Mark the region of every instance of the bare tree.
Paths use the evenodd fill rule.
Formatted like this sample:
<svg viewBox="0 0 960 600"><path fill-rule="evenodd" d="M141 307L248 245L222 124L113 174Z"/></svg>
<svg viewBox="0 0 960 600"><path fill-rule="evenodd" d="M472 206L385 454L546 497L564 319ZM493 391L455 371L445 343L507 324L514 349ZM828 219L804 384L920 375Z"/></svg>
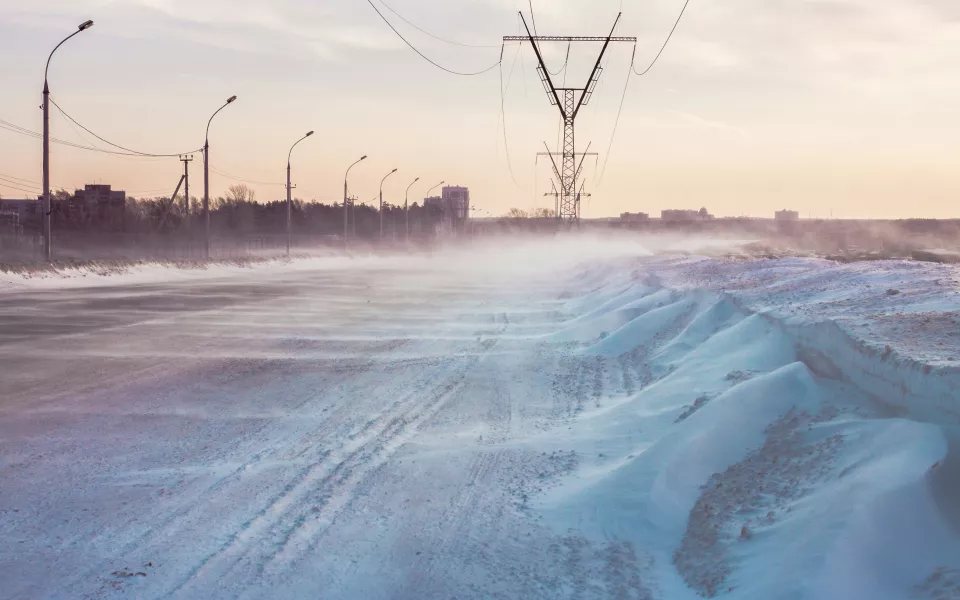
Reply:
<svg viewBox="0 0 960 600"><path fill-rule="evenodd" d="M505 215L506 218L517 219L524 219L529 218L529 214L525 211L521 209L517 208L510 208Z"/></svg>
<svg viewBox="0 0 960 600"><path fill-rule="evenodd" d="M531 217L541 219L556 218L556 210L549 208L535 208L531 214Z"/></svg>
<svg viewBox="0 0 960 600"><path fill-rule="evenodd" d="M226 196L227 203L234 204L250 203L255 201L255 194L254 190L245 184L236 184L229 186Z"/></svg>

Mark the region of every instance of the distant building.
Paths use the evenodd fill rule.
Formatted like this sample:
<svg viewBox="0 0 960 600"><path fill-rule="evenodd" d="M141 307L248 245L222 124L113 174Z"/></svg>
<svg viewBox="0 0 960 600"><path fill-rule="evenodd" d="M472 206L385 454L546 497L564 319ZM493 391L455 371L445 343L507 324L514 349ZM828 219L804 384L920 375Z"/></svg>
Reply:
<svg viewBox="0 0 960 600"><path fill-rule="evenodd" d="M88 184L81 190L76 190L71 200L73 202L84 206L89 210L101 207L124 206L126 201L125 191L113 190L110 185L92 184Z"/></svg>
<svg viewBox="0 0 960 600"><path fill-rule="evenodd" d="M0 199L0 212L17 215L17 219L20 224L33 220L39 217L41 203L39 199Z"/></svg>
<svg viewBox="0 0 960 600"><path fill-rule="evenodd" d="M442 196L424 198L424 207L438 207L442 212L441 226L446 229L455 231L460 230L469 219L470 211L470 194L468 188L459 186L446 186L442 188Z"/></svg>
<svg viewBox="0 0 960 600"><path fill-rule="evenodd" d="M799 215L798 211L785 210L775 211L775 221L799 221Z"/></svg>
<svg viewBox="0 0 960 600"><path fill-rule="evenodd" d="M112 189L110 185L94 184L88 184L81 190L75 190L74 194L69 200L67 209L72 219L99 221L105 223L122 224L126 213L126 196L125 191Z"/></svg>
<svg viewBox="0 0 960 600"><path fill-rule="evenodd" d="M661 212L661 220L665 222L688 222L706 220L710 220L714 218L704 207L698 211L696 210L670 209Z"/></svg>
<svg viewBox="0 0 960 600"><path fill-rule="evenodd" d="M450 218L457 222L463 222L469 218L470 204L470 194L468 188L459 186L446 186L442 188L442 198L444 206L448 213Z"/></svg>
<svg viewBox="0 0 960 600"><path fill-rule="evenodd" d="M648 221L650 217L648 213L641 212L633 213L628 212L620 213L620 220L633 222L640 221Z"/></svg>

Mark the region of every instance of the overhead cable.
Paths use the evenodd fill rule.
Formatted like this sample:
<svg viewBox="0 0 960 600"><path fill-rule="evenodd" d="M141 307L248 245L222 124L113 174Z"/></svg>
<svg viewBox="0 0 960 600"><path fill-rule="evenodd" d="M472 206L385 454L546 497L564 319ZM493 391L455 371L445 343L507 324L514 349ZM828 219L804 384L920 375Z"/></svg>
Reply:
<svg viewBox="0 0 960 600"><path fill-rule="evenodd" d="M123 156L148 158L140 154L129 152L108 150L96 147L79 144L58 138L50 137L50 142L70 147L119 156ZM0 128L11 132L41 140L43 139L43 135L37 132L27 129L6 121L0 119Z"/></svg>
<svg viewBox="0 0 960 600"><path fill-rule="evenodd" d="M392 7L382 0L379 0L382 5L403 21L415 29L428 36L442 42L453 45L471 48L496 48L496 45L483 45L469 44L446 39L427 31L410 21Z"/></svg>
<svg viewBox="0 0 960 600"><path fill-rule="evenodd" d="M631 74L642 76L648 73L657 62L669 43L679 24L689 4L689 0L685 0L684 4L671 30L657 54L648 66L641 72L637 72L635 66L636 44L634 47L631 62L618 111L603 167L601 171L597 185L599 186L603 179L618 126L630 80Z"/></svg>
<svg viewBox="0 0 960 600"><path fill-rule="evenodd" d="M0 173L0 178L4 178L12 180L16 182L21 182L26 185L35 184L39 185L39 182L32 180L19 177L3 173Z"/></svg>
<svg viewBox="0 0 960 600"><path fill-rule="evenodd" d="M635 46L626 79L613 130L611 136L603 167L598 178L597 183L598 188L602 182L609 159L625 100L631 76L634 72L634 61L636 50Z"/></svg>
<svg viewBox="0 0 960 600"><path fill-rule="evenodd" d="M533 30L535 36L538 36L533 6L532 4L532 0L528 0L530 11Z"/></svg>
<svg viewBox="0 0 960 600"><path fill-rule="evenodd" d="M145 157L164 158L173 158L196 151L192 149L188 151L174 154L166 154L146 153L131 149L112 142L102 137L89 129L77 121L65 111L50 97L50 102L56 107L59 112L71 122L99 140L109 145L129 153Z"/></svg>
<svg viewBox="0 0 960 600"><path fill-rule="evenodd" d="M568 66L572 42L568 42L568 46L565 60L564 64L555 72L549 72L553 76L557 76L566 69ZM566 78L566 74L564 77Z"/></svg>
<svg viewBox="0 0 960 600"><path fill-rule="evenodd" d="M509 152L508 137L506 129L505 106L505 91L503 81L502 63L499 68L499 72L500 86L499 84L501 103L501 117L503 132L505 154L511 178L516 187L521 188L517 181L512 167L512 163ZM508 88L512 78L513 70L512 68L507 80L507 86ZM516 58L515 56L514 67L516 63Z"/></svg>
<svg viewBox="0 0 960 600"><path fill-rule="evenodd" d="M644 71L640 72L635 71L634 67L631 68L637 76L643 76L649 72L657 62L670 41L680 22L686 10L690 0L686 0L674 25L659 51L653 60Z"/></svg>
<svg viewBox="0 0 960 600"><path fill-rule="evenodd" d="M234 180L243 183L258 185L285 185L285 182L251 180L242 178L229 173L210 165L209 169L222 176L228 179ZM205 162L205 158L201 152L201 162Z"/></svg>
<svg viewBox="0 0 960 600"><path fill-rule="evenodd" d="M39 194L40 190L36 188L30 189L16 185L17 184L10 183L0 180L0 187L12 189L30 194Z"/></svg>
<svg viewBox="0 0 960 600"><path fill-rule="evenodd" d="M243 183L258 185L283 186L285 182L251 180L242 178L228 173L214 167L210 165L210 169L216 173L226 178L234 180Z"/></svg>
<svg viewBox="0 0 960 600"><path fill-rule="evenodd" d="M486 73L497 67L501 61L499 61L491 66L476 72L462 72L453 70L443 66L428 57L405 38L383 14L371 0L367 0L368 4L375 10L380 17L402 41L422 58L434 66L450 74L462 76L474 76Z"/></svg>

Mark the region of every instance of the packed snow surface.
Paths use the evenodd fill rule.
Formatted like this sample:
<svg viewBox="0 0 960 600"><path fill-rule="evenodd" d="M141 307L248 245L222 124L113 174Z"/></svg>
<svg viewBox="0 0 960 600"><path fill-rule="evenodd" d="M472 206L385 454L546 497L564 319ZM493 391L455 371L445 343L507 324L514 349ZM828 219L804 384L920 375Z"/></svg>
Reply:
<svg viewBox="0 0 960 600"><path fill-rule="evenodd" d="M817 259L749 260L654 254L642 242L560 237L546 242L504 243L415 257L329 258L188 273L157 266L109 276L30 279L7 274L0 284L0 598L535 598L929 599L960 598L960 269L908 261L839 264Z"/></svg>

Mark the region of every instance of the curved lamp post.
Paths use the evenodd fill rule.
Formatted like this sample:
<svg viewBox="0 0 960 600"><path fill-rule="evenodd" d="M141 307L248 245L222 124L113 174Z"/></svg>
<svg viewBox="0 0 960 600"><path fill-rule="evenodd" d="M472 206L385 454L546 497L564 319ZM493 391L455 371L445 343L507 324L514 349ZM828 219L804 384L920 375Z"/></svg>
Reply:
<svg viewBox="0 0 960 600"><path fill-rule="evenodd" d="M432 187L428 189L425 195L425 200L430 197L430 193L439 186L444 185L445 181L441 181L441 182Z"/></svg>
<svg viewBox="0 0 960 600"><path fill-rule="evenodd" d="M292 229L292 223L291 172L291 158L293 149L301 142L312 135L315 132L311 130L291 146L288 156L286 189L287 193L286 206L287 210L286 221L287 234L286 251L288 257L291 251Z"/></svg>
<svg viewBox="0 0 960 600"><path fill-rule="evenodd" d="M348 183L347 181L350 170L357 164L367 158L366 154L348 167L345 174L344 183L344 196L343 200L344 220L344 244L347 245L348 231L348 212L347 208L348 194Z"/></svg>
<svg viewBox="0 0 960 600"><path fill-rule="evenodd" d="M203 206L205 222L205 254L206 258L210 258L210 222L209 199L209 131L213 118L224 108L236 100L238 96L234 95L227 99L226 103L214 112L208 122L205 135L205 142L203 150L204 158L204 195Z"/></svg>
<svg viewBox="0 0 960 600"><path fill-rule="evenodd" d="M445 181L441 181L441 182L430 188L426 193L425 198L429 197L430 192L445 183Z"/></svg>
<svg viewBox="0 0 960 600"><path fill-rule="evenodd" d="M425 195L424 201L425 200L430 197L430 192L445 183L445 181L441 181L441 182L430 188L428 190ZM443 209L442 203L441 205L441 209ZM423 205L426 206L426 203Z"/></svg>
<svg viewBox="0 0 960 600"><path fill-rule="evenodd" d="M42 166L43 204L42 208L44 237L44 252L46 260L50 261L52 257L52 248L51 239L52 229L51 218L52 210L50 190L49 164L50 160L49 149L50 142L49 133L49 97L48 74L50 63L53 55L65 42L81 32L93 26L93 20L87 20L78 26L77 30L62 40L51 52L46 63L42 96L43 124L43 155Z"/></svg>
<svg viewBox="0 0 960 600"><path fill-rule="evenodd" d="M405 218L405 240L409 240L409 210L408 199L409 191L412 186L420 180L419 176L407 187L405 194L405 202L404 206Z"/></svg>
<svg viewBox="0 0 960 600"><path fill-rule="evenodd" d="M380 185L379 198L379 206L380 228L380 235L381 243L383 238L384 232L384 224L383 201L383 184L388 177L397 172L398 168L394 168L394 169L384 176L382 180Z"/></svg>

